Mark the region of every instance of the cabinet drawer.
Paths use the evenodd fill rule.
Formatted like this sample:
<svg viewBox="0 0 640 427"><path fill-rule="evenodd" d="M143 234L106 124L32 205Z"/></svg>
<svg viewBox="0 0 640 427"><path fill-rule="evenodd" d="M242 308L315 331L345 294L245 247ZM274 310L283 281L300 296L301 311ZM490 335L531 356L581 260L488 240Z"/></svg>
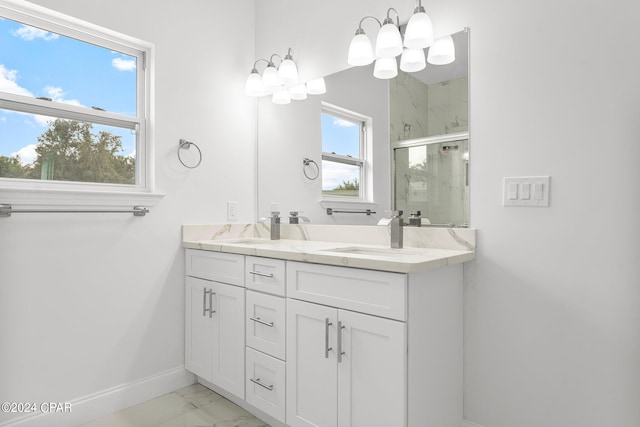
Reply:
<svg viewBox="0 0 640 427"><path fill-rule="evenodd" d="M251 256L247 256L245 264L245 281L247 288L278 295L285 296L285 261L283 260L258 257Z"/></svg>
<svg viewBox="0 0 640 427"><path fill-rule="evenodd" d="M240 286L244 286L244 255L186 249L186 274L190 276Z"/></svg>
<svg viewBox="0 0 640 427"><path fill-rule="evenodd" d="M288 261L287 266L287 296L293 298L374 315L405 321L407 317L406 301L407 289L407 279L405 274L360 269L294 262Z"/></svg>
<svg viewBox="0 0 640 427"><path fill-rule="evenodd" d="M247 347L246 352L246 401L257 408L281 422L285 423L285 378L286 366L284 362Z"/></svg>
<svg viewBox="0 0 640 427"><path fill-rule="evenodd" d="M285 311L286 303L284 298L251 291L247 291L246 296L246 344L251 347L278 358L284 360L286 352L285 343L286 332L285 325L286 313Z"/></svg>

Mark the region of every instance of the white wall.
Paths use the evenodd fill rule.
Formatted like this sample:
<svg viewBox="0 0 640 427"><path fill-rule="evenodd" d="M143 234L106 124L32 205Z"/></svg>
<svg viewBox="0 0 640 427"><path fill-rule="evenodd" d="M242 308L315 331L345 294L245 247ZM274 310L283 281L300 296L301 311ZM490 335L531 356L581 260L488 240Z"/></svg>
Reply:
<svg viewBox="0 0 640 427"><path fill-rule="evenodd" d="M467 419L488 427L538 427L601 426L636 427L640 424L640 268L640 236L635 227L640 209L640 171L638 167L640 123L640 53L631 40L636 40L635 22L640 6L627 0L585 3L577 0L545 0L534 2L452 0L425 2L439 35L471 27L470 95L471 167L471 225L479 229L478 259L465 267L465 410ZM294 0L256 1L256 48L259 53L294 45L307 75L323 75L345 68L347 46L361 16L372 14L380 17L387 6L410 11L413 3L408 0L389 2L363 0L304 3ZM501 204L503 176L551 175L551 208L504 208Z"/></svg>
<svg viewBox="0 0 640 427"><path fill-rule="evenodd" d="M217 1L119 0L98 1L70 0L37 0L40 5L156 44L155 136L156 188L167 195L144 219L122 214L98 216L75 214L16 214L0 221L0 400L14 402L67 402L179 367L184 365L184 265L180 234L182 223L213 223L226 221L226 200L239 201L239 222L253 222L255 215L255 104L243 96L244 80L254 58L254 9L252 0ZM198 143L204 156L200 167L192 170L181 167L175 154L180 137ZM0 414L0 424L11 416Z"/></svg>

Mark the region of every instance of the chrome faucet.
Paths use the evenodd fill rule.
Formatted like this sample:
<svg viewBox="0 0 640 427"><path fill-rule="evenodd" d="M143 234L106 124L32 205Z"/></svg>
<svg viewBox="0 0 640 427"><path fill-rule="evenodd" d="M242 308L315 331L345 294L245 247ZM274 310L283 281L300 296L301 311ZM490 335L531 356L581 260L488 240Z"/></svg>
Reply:
<svg viewBox="0 0 640 427"><path fill-rule="evenodd" d="M412 212L410 215L409 220L409 224L410 226L421 227L422 223L421 218L421 211L417 210L419 211Z"/></svg>
<svg viewBox="0 0 640 427"><path fill-rule="evenodd" d="M261 222L265 223L269 220L270 230L270 240L280 240L280 220L279 211L272 211L269 218L263 218L265 219Z"/></svg>
<svg viewBox="0 0 640 427"><path fill-rule="evenodd" d="M301 211L290 211L289 222L289 224L299 224L301 219L302 223L306 222L310 222L309 218L303 216L299 216L299 214L303 212Z"/></svg>
<svg viewBox="0 0 640 427"><path fill-rule="evenodd" d="M391 240L390 244L391 248L403 248L403 221L402 217L403 211L400 210L396 211L391 211L391 219L389 224L391 233Z"/></svg>

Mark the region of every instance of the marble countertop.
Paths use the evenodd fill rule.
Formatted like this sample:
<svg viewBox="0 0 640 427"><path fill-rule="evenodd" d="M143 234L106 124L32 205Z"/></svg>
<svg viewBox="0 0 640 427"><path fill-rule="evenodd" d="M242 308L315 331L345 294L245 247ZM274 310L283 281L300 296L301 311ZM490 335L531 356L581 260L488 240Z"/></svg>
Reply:
<svg viewBox="0 0 640 427"><path fill-rule="evenodd" d="M423 247L405 247L401 249L391 249L388 245L374 244L355 241L345 242L292 239L270 240L264 237L256 237L252 234L243 233L233 236L228 233L217 233L209 238L197 234L183 232L183 247L187 248L298 261L321 264L404 273L418 272L473 260L475 256L475 247L471 248L464 247L459 249Z"/></svg>

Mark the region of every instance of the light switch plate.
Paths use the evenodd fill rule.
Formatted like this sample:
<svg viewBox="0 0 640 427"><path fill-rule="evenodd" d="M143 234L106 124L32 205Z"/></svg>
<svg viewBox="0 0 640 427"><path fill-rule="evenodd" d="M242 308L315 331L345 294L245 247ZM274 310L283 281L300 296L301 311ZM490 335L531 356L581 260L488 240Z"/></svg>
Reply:
<svg viewBox="0 0 640 427"><path fill-rule="evenodd" d="M536 177L505 177L503 188L503 206L510 206L549 207L550 180L550 176L538 176Z"/></svg>
<svg viewBox="0 0 640 427"><path fill-rule="evenodd" d="M228 201L227 204L227 220L231 221L235 221L237 220L238 210L238 202L232 201Z"/></svg>

